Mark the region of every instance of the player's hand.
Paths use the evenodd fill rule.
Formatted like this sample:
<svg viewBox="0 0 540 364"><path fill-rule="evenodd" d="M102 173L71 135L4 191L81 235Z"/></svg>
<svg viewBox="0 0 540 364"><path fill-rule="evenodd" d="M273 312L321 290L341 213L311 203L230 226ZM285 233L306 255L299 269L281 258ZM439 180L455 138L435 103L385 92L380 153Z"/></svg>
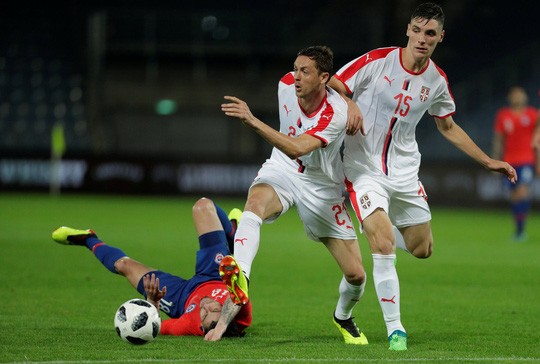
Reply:
<svg viewBox="0 0 540 364"><path fill-rule="evenodd" d="M166 294L167 289L165 285L162 289L159 288L160 284L159 278L156 277L154 273L150 274L152 275L147 274L143 276L143 284L146 294L147 300L159 309L159 302Z"/></svg>
<svg viewBox="0 0 540 364"><path fill-rule="evenodd" d="M207 332L204 338L205 341L217 341L221 340L223 334L224 333L219 331L214 328Z"/></svg>
<svg viewBox="0 0 540 364"><path fill-rule="evenodd" d="M236 97L232 96L224 96L224 99L230 101L229 103L225 103L221 105L221 110L228 116L235 117L241 119L245 124L251 125L251 123L255 118L251 112L249 107L246 102Z"/></svg>
<svg viewBox="0 0 540 364"><path fill-rule="evenodd" d="M502 174L506 175L509 181L515 184L516 183L518 178L517 175L516 171L511 165L506 162L501 161L497 160L492 160L492 162L488 167L489 170L496 172L502 173Z"/></svg>
<svg viewBox="0 0 540 364"><path fill-rule="evenodd" d="M363 125L363 115L357 104L353 101L347 97L348 110L347 114L346 135L356 135L360 131L365 137L365 131Z"/></svg>

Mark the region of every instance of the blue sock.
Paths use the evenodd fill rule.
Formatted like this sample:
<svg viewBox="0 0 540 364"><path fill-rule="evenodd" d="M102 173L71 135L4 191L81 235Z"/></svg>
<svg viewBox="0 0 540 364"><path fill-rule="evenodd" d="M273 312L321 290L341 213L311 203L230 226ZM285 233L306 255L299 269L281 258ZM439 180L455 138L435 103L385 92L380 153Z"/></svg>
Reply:
<svg viewBox="0 0 540 364"><path fill-rule="evenodd" d="M229 245L234 244L234 239L235 229L234 229L232 224L228 217L227 213L218 205L214 202L218 217L224 230L227 241Z"/></svg>
<svg viewBox="0 0 540 364"><path fill-rule="evenodd" d="M127 256L121 249L107 245L100 240L97 236L91 236L86 239L86 245L94 254L99 261L110 271L118 275L118 273L115 268L114 263L119 259Z"/></svg>
<svg viewBox="0 0 540 364"><path fill-rule="evenodd" d="M522 200L511 203L511 207L514 218L516 229L516 234L520 234L524 232L525 223L531 203L530 200Z"/></svg>

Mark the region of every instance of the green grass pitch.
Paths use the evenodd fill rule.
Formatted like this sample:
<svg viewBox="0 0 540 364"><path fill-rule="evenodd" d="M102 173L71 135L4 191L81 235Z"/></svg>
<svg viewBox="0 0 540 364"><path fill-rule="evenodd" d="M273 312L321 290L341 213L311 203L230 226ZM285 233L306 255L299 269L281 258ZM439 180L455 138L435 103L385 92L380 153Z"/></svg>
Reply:
<svg viewBox="0 0 540 364"><path fill-rule="evenodd" d="M117 338L113 325L114 310L125 300L138 296L124 278L110 273L85 248L62 246L53 242L49 234L60 225L94 229L105 242L119 247L132 257L154 267L187 277L193 275L197 238L191 219L191 207L197 198L67 195L55 198L40 194L0 193L0 286L3 297L0 307L0 362L99 363L136 363L140 362L179 363L290 363L415 362L540 362L540 214L534 212L529 221L529 243L510 243L512 225L508 211L433 208L434 254L429 260L419 260L399 251L397 266L401 284L402 320L409 334L409 351L389 352L386 331L374 290L371 276L372 262L364 236L359 237L369 281L363 298L355 309L356 320L371 342L366 347L346 346L331 320L341 273L324 246L307 239L295 211L289 212L275 223L263 226L261 246L253 267L251 292L255 319L246 337L213 343L204 342L200 337L158 337L155 342L142 346L132 346ZM243 206L243 200L215 197L216 201L226 209Z"/></svg>

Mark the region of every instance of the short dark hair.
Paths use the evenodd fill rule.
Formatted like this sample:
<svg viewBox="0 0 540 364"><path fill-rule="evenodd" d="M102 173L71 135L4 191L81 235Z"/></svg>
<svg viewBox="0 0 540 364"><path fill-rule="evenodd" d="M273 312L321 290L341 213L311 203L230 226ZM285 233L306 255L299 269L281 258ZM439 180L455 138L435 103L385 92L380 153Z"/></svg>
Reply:
<svg viewBox="0 0 540 364"><path fill-rule="evenodd" d="M223 337L241 337L245 336L245 332L241 331L238 326L236 322L232 321L228 326L226 330L223 335ZM217 321L212 321L209 326L209 327L205 329L203 327L203 331L206 336L206 333L215 328L217 324Z"/></svg>
<svg viewBox="0 0 540 364"><path fill-rule="evenodd" d="M297 56L305 56L315 61L316 66L319 72L328 72L331 76L333 69L333 51L329 47L325 46L310 46L310 47L302 49L297 53Z"/></svg>
<svg viewBox="0 0 540 364"><path fill-rule="evenodd" d="M428 21L432 19L438 21L441 26L443 26L445 21L445 16L443 11L440 5L430 2L426 2L428 3L423 3L418 6L413 12L411 16L411 20L416 19L424 19Z"/></svg>

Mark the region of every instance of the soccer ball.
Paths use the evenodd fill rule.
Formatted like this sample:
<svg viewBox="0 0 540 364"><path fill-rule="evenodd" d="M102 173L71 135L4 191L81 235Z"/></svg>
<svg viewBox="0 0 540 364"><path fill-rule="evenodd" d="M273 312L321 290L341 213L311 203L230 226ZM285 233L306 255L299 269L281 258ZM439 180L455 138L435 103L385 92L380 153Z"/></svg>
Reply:
<svg viewBox="0 0 540 364"><path fill-rule="evenodd" d="M155 306L143 299L131 299L120 306L115 314L114 323L117 334L125 341L137 345L141 345L154 340L160 331L161 319L158 311Z"/></svg>

